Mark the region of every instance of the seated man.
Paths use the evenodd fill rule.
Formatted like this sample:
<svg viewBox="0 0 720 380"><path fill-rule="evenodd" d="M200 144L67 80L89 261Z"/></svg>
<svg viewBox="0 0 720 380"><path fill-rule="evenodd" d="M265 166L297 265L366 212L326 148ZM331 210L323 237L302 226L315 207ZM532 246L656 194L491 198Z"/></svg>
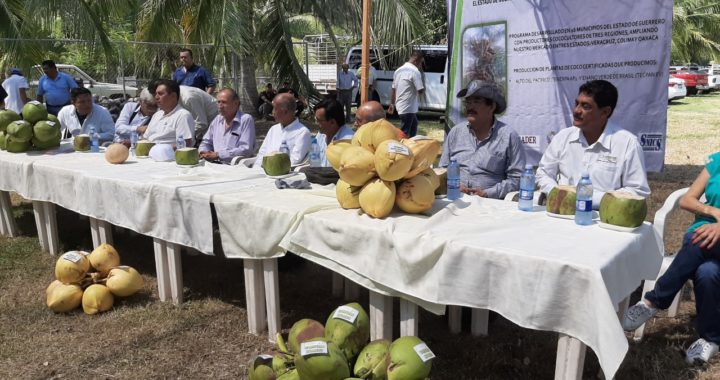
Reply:
<svg viewBox="0 0 720 380"><path fill-rule="evenodd" d="M212 161L218 161L227 164L235 157L248 157L253 155L255 143L255 125L252 116L240 111L240 98L234 90L226 88L219 92L217 101L219 114L210 124L209 128L200 145L199 151L202 158Z"/></svg>
<svg viewBox="0 0 720 380"><path fill-rule="evenodd" d="M306 160L311 143L311 135L309 129L299 122L299 120L295 117L296 101L293 95L288 93L284 93L276 95L273 101L273 109L272 113L274 118L278 123L272 126L268 132L260 148L255 162L253 166L257 168L261 168L263 156L269 152L279 151L283 141L288 147L292 167L302 163Z"/></svg>
<svg viewBox="0 0 720 380"><path fill-rule="evenodd" d="M63 137L68 133L73 136L81 134L89 134L91 128L94 128L95 132L99 134L100 143L113 140L115 132L115 126L112 117L107 109L97 104L93 103L92 94L87 88L81 87L77 87L70 90L71 104L63 107L58 113L58 120L61 126Z"/></svg>
<svg viewBox="0 0 720 380"><path fill-rule="evenodd" d="M345 116L342 105L334 99L326 99L315 105L315 116L319 129L316 138L317 143L321 151L321 166L326 167L331 166L326 157L325 151L330 143L335 140L352 139L354 132L349 126L344 124L345 120Z"/></svg>
<svg viewBox="0 0 720 380"><path fill-rule="evenodd" d="M139 137L145 132L152 117L158 109L155 99L148 89L142 89L138 102L129 102L125 104L115 124L116 139L120 141L130 141L132 132L136 132Z"/></svg>
<svg viewBox="0 0 720 380"><path fill-rule="evenodd" d="M377 101L369 101L359 106L355 116L354 128L358 129L363 125L370 122L385 118L386 114L381 104Z"/></svg>
<svg viewBox="0 0 720 380"><path fill-rule="evenodd" d="M540 190L546 194L559 185L577 185L583 171L587 170L590 175L594 190L592 202L593 209L598 209L603 195L608 191L621 190L645 197L650 196L650 189L647 180L642 149L635 135L623 129L609 120L617 103L618 95L616 87L609 82L602 80L593 80L580 86L573 113L573 126L562 130L555 135L542 156L537 173L537 180Z"/></svg>
<svg viewBox="0 0 720 380"><path fill-rule="evenodd" d="M460 166L461 191L483 197L502 199L510 192L518 190L521 175L525 165L525 156L520 137L514 130L495 118L495 114L502 113L506 107L505 98L497 84L475 80L457 94L458 98L464 98L467 121L454 126L445 140L439 166L447 167L451 159L455 159Z"/></svg>
<svg viewBox="0 0 720 380"><path fill-rule="evenodd" d="M201 140L207 130L209 124L218 114L217 102L215 97L200 89L192 86L180 85L180 98L179 102L180 106L191 113L195 123L195 136L193 136L197 141ZM159 81L154 81L147 87L151 94L154 94Z"/></svg>
<svg viewBox="0 0 720 380"><path fill-rule="evenodd" d="M152 142L160 144L175 144L178 137L182 136L187 146L193 146L195 122L191 114L179 104L180 88L176 81L162 79L155 82L157 83L155 90L155 99L159 109L152 117L148 127L144 134L144 138Z"/></svg>
<svg viewBox="0 0 720 380"><path fill-rule="evenodd" d="M271 83L267 83L266 90L260 93L259 96L260 100L258 108L258 113L259 111L261 117L267 117L271 114L272 110L272 101L276 94L277 94L273 87Z"/></svg>

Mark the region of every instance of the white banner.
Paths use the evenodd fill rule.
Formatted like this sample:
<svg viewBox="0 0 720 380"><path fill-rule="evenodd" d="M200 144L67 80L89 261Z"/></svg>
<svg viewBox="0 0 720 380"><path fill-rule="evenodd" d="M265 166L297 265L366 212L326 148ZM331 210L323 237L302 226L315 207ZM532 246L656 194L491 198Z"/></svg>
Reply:
<svg viewBox="0 0 720 380"><path fill-rule="evenodd" d="M472 79L493 80L505 89L508 108L499 118L517 131L522 137L529 162L536 164L553 136L561 129L572 126L572 111L579 86L588 80L605 79L614 84L619 90L618 104L611 119L624 128L636 134L645 152L646 166L649 171L661 171L664 163L667 114L667 90L673 2L657 0L608 1L572 0L448 0L450 61L448 111L451 124L456 124L464 119L460 103L454 95Z"/></svg>

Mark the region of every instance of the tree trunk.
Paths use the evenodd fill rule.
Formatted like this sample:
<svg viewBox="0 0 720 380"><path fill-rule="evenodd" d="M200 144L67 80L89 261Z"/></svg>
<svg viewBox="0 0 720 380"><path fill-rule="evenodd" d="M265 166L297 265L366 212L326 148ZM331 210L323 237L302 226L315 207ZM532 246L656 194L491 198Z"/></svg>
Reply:
<svg viewBox="0 0 720 380"><path fill-rule="evenodd" d="M255 74L256 68L254 57L250 56L239 56L240 85L238 89L238 95L240 96L241 104L241 112L248 113L254 116L258 116L258 111L256 105L257 101L259 98Z"/></svg>

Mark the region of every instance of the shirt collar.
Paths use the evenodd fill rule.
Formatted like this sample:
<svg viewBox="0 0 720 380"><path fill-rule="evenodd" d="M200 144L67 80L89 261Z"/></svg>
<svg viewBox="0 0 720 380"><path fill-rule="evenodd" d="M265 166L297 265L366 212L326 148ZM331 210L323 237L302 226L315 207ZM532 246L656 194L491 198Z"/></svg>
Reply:
<svg viewBox="0 0 720 380"><path fill-rule="evenodd" d="M495 130L498 123L498 119L494 119L493 125L492 125L486 138L485 138L481 140L476 137L472 128L468 121L467 126L469 134L475 138L478 144L487 141L492 138L493 135Z"/></svg>
<svg viewBox="0 0 720 380"><path fill-rule="evenodd" d="M596 144L600 144L604 148L610 150L612 142L612 136L618 128L614 123L608 121L602 133L596 142ZM580 128L573 126L574 130L570 142L575 142L584 143L585 145L589 145L582 132Z"/></svg>
<svg viewBox="0 0 720 380"><path fill-rule="evenodd" d="M174 109L168 113L166 113L162 116L164 117L168 117L174 114L178 109L182 108L181 104L178 101L178 103Z"/></svg>

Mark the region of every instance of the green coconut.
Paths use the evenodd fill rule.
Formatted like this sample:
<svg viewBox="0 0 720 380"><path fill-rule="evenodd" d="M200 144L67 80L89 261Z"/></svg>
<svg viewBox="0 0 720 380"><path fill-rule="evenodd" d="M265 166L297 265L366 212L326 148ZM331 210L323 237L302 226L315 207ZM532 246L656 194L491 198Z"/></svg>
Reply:
<svg viewBox="0 0 720 380"><path fill-rule="evenodd" d="M33 125L33 133L34 137L37 141L44 142L48 142L58 140L58 142L61 133L60 128L60 124L50 121L45 120L41 120Z"/></svg>
<svg viewBox="0 0 720 380"><path fill-rule="evenodd" d="M647 216L647 203L644 197L639 196L625 192L617 191L605 193L601 200L599 209L601 222L608 224L624 227L628 227L632 228L640 226Z"/></svg>
<svg viewBox="0 0 720 380"><path fill-rule="evenodd" d="M362 306L357 303L350 303L339 307L331 313L325 325L325 338L335 343L349 360L353 360L368 342L370 335L370 327L369 318Z"/></svg>
<svg viewBox="0 0 720 380"><path fill-rule="evenodd" d="M301 343L313 338L324 337L325 333L324 326L318 321L311 319L301 319L292 326L288 334L288 340L287 342L290 352L297 354L299 351Z"/></svg>
<svg viewBox="0 0 720 380"><path fill-rule="evenodd" d="M42 120L47 120L48 116L47 110L43 104L37 101L30 101L23 106L22 111L22 118L31 124L34 124Z"/></svg>
<svg viewBox="0 0 720 380"><path fill-rule="evenodd" d="M197 148L187 147L185 148L177 149L175 153L175 160L178 165L197 165L199 161L199 154Z"/></svg>
<svg viewBox="0 0 720 380"><path fill-rule="evenodd" d="M2 131L0 131L0 150L6 150L6 136L4 132Z"/></svg>
<svg viewBox="0 0 720 380"><path fill-rule="evenodd" d="M48 114L47 119L49 121L56 122L54 123L59 123L59 119L55 115L51 114Z"/></svg>
<svg viewBox="0 0 720 380"><path fill-rule="evenodd" d="M563 215L574 215L576 208L576 188L568 185L564 185L553 188L550 192L547 197L546 210L551 213Z"/></svg>
<svg viewBox="0 0 720 380"><path fill-rule="evenodd" d="M390 346L390 362L387 369L387 380L422 380L428 377L430 372L434 356L425 343L417 337L413 336L406 336L396 339ZM426 356L424 361L419 354L418 351Z"/></svg>
<svg viewBox="0 0 720 380"><path fill-rule="evenodd" d="M301 379L343 380L351 375L347 359L343 353L336 344L323 338L314 338L301 344L300 351L295 357L295 365Z"/></svg>
<svg viewBox="0 0 720 380"><path fill-rule="evenodd" d="M276 380L301 380L300 376L297 370L298 369L292 369L280 374L279 372Z"/></svg>
<svg viewBox="0 0 720 380"><path fill-rule="evenodd" d="M140 157L146 157L149 155L150 149L156 144L147 140L141 140L136 143L136 155Z"/></svg>
<svg viewBox="0 0 720 380"><path fill-rule="evenodd" d="M7 136L5 140L6 150L11 153L22 153L27 151L30 149L31 143L30 141L19 141L15 139L15 138L11 136Z"/></svg>
<svg viewBox="0 0 720 380"><path fill-rule="evenodd" d="M266 174L270 176L275 176L287 174L291 171L291 163L289 155L287 153L277 152L272 152L263 156L262 166Z"/></svg>
<svg viewBox="0 0 720 380"><path fill-rule="evenodd" d="M33 137L31 141L32 144L36 149L43 150L54 148L60 146L60 138L53 139L45 142L43 141L39 141L37 138Z"/></svg>
<svg viewBox="0 0 720 380"><path fill-rule="evenodd" d="M33 136L33 130L32 126L29 122L22 120L18 120L13 122L12 122L7 126L6 133L9 136L13 137L15 141L29 142Z"/></svg>
<svg viewBox="0 0 720 380"><path fill-rule="evenodd" d="M272 367L273 356L268 355L260 355L251 360L248 367L248 380L276 380L276 375Z"/></svg>
<svg viewBox="0 0 720 380"><path fill-rule="evenodd" d="M5 132L7 127L10 123L14 121L21 120L21 116L17 113L12 110L3 110L1 111L0 112L0 132Z"/></svg>
<svg viewBox="0 0 720 380"><path fill-rule="evenodd" d="M75 136L74 135L73 144L75 151L81 152L90 151L91 147L90 135L86 134L80 134Z"/></svg>
<svg viewBox="0 0 720 380"><path fill-rule="evenodd" d="M387 340L382 339L370 342L359 354L355 363L353 374L358 377L362 378L377 379L385 379L387 375L387 368L389 364L389 349L391 342Z"/></svg>

